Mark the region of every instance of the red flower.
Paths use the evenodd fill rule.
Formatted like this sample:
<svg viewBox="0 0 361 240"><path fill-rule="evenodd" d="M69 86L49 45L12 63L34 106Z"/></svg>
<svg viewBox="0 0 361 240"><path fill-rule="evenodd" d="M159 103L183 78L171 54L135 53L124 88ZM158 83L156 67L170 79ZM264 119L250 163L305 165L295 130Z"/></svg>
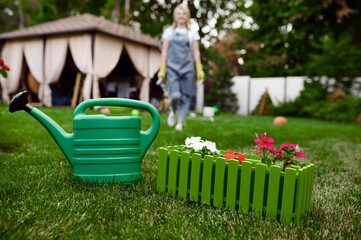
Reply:
<svg viewBox="0 0 361 240"><path fill-rule="evenodd" d="M238 152L236 153L230 150L226 150L228 151L225 153L224 157L228 163L230 159L236 159L237 156L237 160L238 158L240 165L244 160L245 162L245 155L242 154L244 153L238 153Z"/></svg>
<svg viewBox="0 0 361 240"><path fill-rule="evenodd" d="M236 153L230 150L227 150L227 151L224 156L224 159L225 157L227 162L231 159L235 159L237 155L236 154Z"/></svg>
<svg viewBox="0 0 361 240"><path fill-rule="evenodd" d="M242 154L244 153L237 153L239 162L241 164L244 160L245 162L245 155Z"/></svg>
<svg viewBox="0 0 361 240"><path fill-rule="evenodd" d="M5 64L1 67L4 69L8 71L11 69L6 65Z"/></svg>
<svg viewBox="0 0 361 240"><path fill-rule="evenodd" d="M0 59L0 66L3 66L4 65L4 61L1 57Z"/></svg>
<svg viewBox="0 0 361 240"><path fill-rule="evenodd" d="M257 145L252 148L254 149L258 146L260 148L265 148L271 150L274 148L273 143L274 143L274 139L270 138L267 138L267 133L265 133L261 135L261 139L257 138L254 139L254 141ZM259 152L258 150L257 152Z"/></svg>

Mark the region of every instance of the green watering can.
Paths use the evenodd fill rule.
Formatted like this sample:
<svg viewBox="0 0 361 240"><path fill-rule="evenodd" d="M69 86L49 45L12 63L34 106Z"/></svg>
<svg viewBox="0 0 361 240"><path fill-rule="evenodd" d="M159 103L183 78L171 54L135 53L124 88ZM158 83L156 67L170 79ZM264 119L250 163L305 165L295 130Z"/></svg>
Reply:
<svg viewBox="0 0 361 240"><path fill-rule="evenodd" d="M160 119L159 114L155 107L148 103L135 100L116 98L106 98L87 100L78 105L74 112L73 133L67 133L54 121L49 117L38 109L30 105L27 99L28 93L24 91L17 94L11 101L9 108L10 113L20 110L24 110L40 122L49 132L68 160L72 167L74 176L86 181L105 183L110 182L120 182L124 184L131 184L139 182L142 178L141 167L142 160L147 150L155 138L159 130L160 124ZM94 115L85 115L84 110L94 106L115 106L130 107L140 109L144 109L150 112L153 119L151 127L146 131L141 131L141 120L139 116L116 116Z"/></svg>

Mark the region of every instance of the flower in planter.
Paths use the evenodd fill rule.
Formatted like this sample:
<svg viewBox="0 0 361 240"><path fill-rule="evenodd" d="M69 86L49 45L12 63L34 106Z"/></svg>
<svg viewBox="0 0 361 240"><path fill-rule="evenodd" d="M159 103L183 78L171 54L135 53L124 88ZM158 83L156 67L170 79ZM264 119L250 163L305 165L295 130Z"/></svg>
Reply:
<svg viewBox="0 0 361 240"><path fill-rule="evenodd" d="M239 164L242 164L246 157L245 155L248 155L252 152L256 151L256 155L259 155L260 159L262 163L266 164L268 170L271 165L277 165L282 167L283 171L288 167L292 167L292 165L296 165L303 166L294 157L301 158L308 156L302 152L298 144L293 144L288 142L280 145L279 150L275 150L273 143L275 142L273 138L269 138L266 133L262 134L260 139L256 132L256 137L253 141L257 144L253 148L248 150L245 154L228 150L226 152L217 150L216 143L209 141L200 139L202 137L194 137L186 138L184 147L182 145L180 150L185 148L192 153L196 152L203 155L212 155L221 154L225 158L228 163L230 159L239 160Z"/></svg>
<svg viewBox="0 0 361 240"><path fill-rule="evenodd" d="M267 133L262 134L260 139L257 134L256 132L256 137L254 141L257 145L251 148L256 151L256 155L260 155L260 159L262 163L266 164L267 168L268 168L273 164L277 165L282 166L283 171L288 167L293 167L290 165L301 165L294 157L301 158L308 156L305 153L301 152L298 144L293 144L288 142L280 145L279 150L275 150L273 145L274 139L267 137Z"/></svg>
<svg viewBox="0 0 361 240"><path fill-rule="evenodd" d="M272 158L272 155L276 155L277 158L277 155L275 154L274 145L273 147L274 140L273 138L269 138L267 137L267 133L263 133L265 134L262 134L260 140L259 138L255 138L254 141L256 144L257 145L252 148L255 149L256 149L256 155L262 154L260 157L261 161L266 164L268 168L272 165L272 163L274 160L274 158ZM258 137L258 136L256 132L256 137Z"/></svg>
<svg viewBox="0 0 361 240"><path fill-rule="evenodd" d="M200 143L202 141L201 138L202 137L187 137L185 141L186 146L189 147L191 146L189 145Z"/></svg>
<svg viewBox="0 0 361 240"><path fill-rule="evenodd" d="M299 158L307 157L307 155L305 153L301 152L300 153L300 148L298 144L295 146L295 156Z"/></svg>
<svg viewBox="0 0 361 240"><path fill-rule="evenodd" d="M216 148L216 144L213 142L209 141L205 141L204 143L205 147L209 149L212 153L216 153L219 152Z"/></svg>
<svg viewBox="0 0 361 240"><path fill-rule="evenodd" d="M192 148L196 151L199 151L203 149L204 145L202 139L201 141L201 137L190 137L192 138L187 138L185 141L186 147L188 148Z"/></svg>
<svg viewBox="0 0 361 240"><path fill-rule="evenodd" d="M261 149L266 148L264 149L272 150L274 148L273 143L274 143L274 139L272 138L267 138L267 133L265 133L261 135L261 139L257 138L254 139L254 141L257 145L253 147L253 149L257 148L257 147ZM259 151L258 154L262 151L261 150L257 150ZM258 137L257 133L256 136Z"/></svg>
<svg viewBox="0 0 361 240"><path fill-rule="evenodd" d="M281 144L279 149L280 150L276 151L278 156L275 160L274 158L274 163L277 165L282 165L282 169L284 170L288 167L293 167L290 165L295 164L299 164L295 158L294 160L294 157L301 158L308 156L304 153L300 151L300 148L298 144L292 144L288 142L287 143Z"/></svg>
<svg viewBox="0 0 361 240"><path fill-rule="evenodd" d="M228 163L230 159L236 159L237 156L237 160L238 158L240 165L244 160L245 162L245 155L243 155L243 153L236 152L238 153L236 153L230 150L226 150L228 151L224 154L224 157Z"/></svg>
<svg viewBox="0 0 361 240"><path fill-rule="evenodd" d="M202 155L207 154L220 154L220 152L216 147L216 143L209 141L204 141L200 138L202 137L193 137L189 138L187 137L185 141L185 148L189 148L197 152L202 153Z"/></svg>
<svg viewBox="0 0 361 240"><path fill-rule="evenodd" d="M237 155L236 153L230 150L227 150L227 151L224 156L224 159L225 157L227 162L231 159L235 159Z"/></svg>
<svg viewBox="0 0 361 240"><path fill-rule="evenodd" d="M9 66L7 66L2 58L0 58L0 74L5 78L7 78L7 71L11 71L10 70Z"/></svg>

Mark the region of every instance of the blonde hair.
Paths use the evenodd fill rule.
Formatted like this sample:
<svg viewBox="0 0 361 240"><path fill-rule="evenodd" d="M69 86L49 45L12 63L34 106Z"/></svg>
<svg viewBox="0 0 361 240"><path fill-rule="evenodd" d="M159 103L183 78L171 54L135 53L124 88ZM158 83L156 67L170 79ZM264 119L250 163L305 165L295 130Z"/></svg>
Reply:
<svg viewBox="0 0 361 240"><path fill-rule="evenodd" d="M183 10L185 13L187 17L187 21L185 23L186 28L190 30L189 23L190 15L190 11L188 7L184 4L181 4L177 6L174 10L173 14L173 18L175 19L175 12L179 9ZM177 27L177 23L174 21L176 20L174 20L172 26L173 30L174 29Z"/></svg>

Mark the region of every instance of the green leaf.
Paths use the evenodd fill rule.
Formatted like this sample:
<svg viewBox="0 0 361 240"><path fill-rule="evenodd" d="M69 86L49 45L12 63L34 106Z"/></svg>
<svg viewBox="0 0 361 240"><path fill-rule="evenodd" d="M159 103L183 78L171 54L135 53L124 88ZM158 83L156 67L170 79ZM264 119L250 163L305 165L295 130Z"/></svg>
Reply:
<svg viewBox="0 0 361 240"><path fill-rule="evenodd" d="M7 78L8 75L6 71L2 69L0 69L0 74L5 78Z"/></svg>

